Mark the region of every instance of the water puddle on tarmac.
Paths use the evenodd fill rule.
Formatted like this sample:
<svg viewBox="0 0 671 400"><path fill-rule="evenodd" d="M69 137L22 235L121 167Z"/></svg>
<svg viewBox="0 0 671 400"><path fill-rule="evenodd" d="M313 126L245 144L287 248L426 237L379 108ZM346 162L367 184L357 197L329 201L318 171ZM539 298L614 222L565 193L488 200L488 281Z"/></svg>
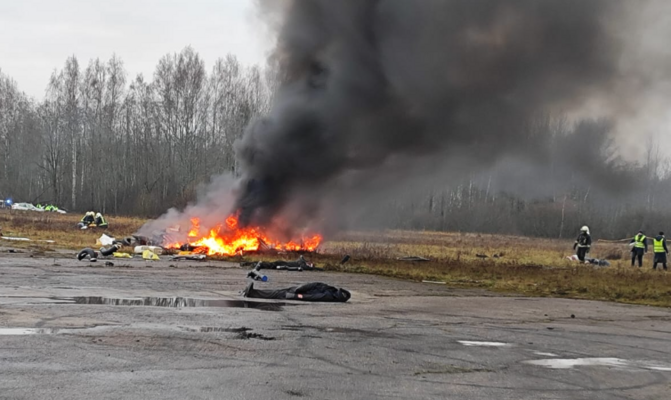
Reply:
<svg viewBox="0 0 671 400"><path fill-rule="evenodd" d="M510 344L499 342L492 342L476 341L472 341L458 340L457 342L465 346L474 347L472 346L491 347L505 347L510 346Z"/></svg>
<svg viewBox="0 0 671 400"><path fill-rule="evenodd" d="M32 335L46 335L64 333L79 333L89 331L94 331L100 327L95 326L91 327L62 328L0 328L0 336L9 336Z"/></svg>
<svg viewBox="0 0 671 400"><path fill-rule="evenodd" d="M570 369L575 367L588 366L597 366L624 369L638 369L669 372L671 369L671 364L644 360L629 360L617 358L577 358L573 359L549 359L525 361L526 364L540 366L552 369Z"/></svg>
<svg viewBox="0 0 671 400"><path fill-rule="evenodd" d="M0 328L0 336L28 335L35 334L48 334L53 333L51 329L24 328Z"/></svg>
<svg viewBox="0 0 671 400"><path fill-rule="evenodd" d="M180 327L181 330L188 332L212 333L242 333L247 332L253 329L245 327L233 328L211 327Z"/></svg>
<svg viewBox="0 0 671 400"><path fill-rule="evenodd" d="M170 307L178 308L195 307L247 308L267 311L280 311L289 304L281 302L260 302L240 300L218 299L202 299L179 297L152 297L128 298L89 297L61 297L52 299L63 301L74 304L87 305L139 306Z"/></svg>

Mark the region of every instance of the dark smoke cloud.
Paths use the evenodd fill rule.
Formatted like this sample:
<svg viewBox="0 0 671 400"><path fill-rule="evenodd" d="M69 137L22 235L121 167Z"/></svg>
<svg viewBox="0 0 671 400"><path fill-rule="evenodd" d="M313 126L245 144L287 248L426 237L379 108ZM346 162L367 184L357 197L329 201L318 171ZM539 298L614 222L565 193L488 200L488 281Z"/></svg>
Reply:
<svg viewBox="0 0 671 400"><path fill-rule="evenodd" d="M291 213L294 206L302 211L294 215L309 219L319 211L322 195L347 197L338 188L352 189L380 171L397 174L403 174L402 165L412 165L418 159L433 160L457 155L459 160L476 160L478 164L495 165L498 161L519 156L544 158L525 145L525 125L537 115L558 110L569 112L593 96L603 95L618 77L617 65L623 46L614 31L624 19L626 1L610 0L453 0L337 0L287 1L274 58L279 61L283 82L270 115L250 125L236 148L243 174L235 208L241 209L241 223L268 223L279 213Z"/></svg>

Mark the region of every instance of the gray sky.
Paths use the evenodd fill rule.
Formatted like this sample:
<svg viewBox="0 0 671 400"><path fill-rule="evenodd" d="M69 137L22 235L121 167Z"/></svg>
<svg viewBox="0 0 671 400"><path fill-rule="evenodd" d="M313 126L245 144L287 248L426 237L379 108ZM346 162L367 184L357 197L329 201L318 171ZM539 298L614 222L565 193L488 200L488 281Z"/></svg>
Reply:
<svg viewBox="0 0 671 400"><path fill-rule="evenodd" d="M50 75L55 68L62 68L67 57L74 54L84 68L92 58L108 59L115 53L121 58L130 77L141 73L150 78L159 60L164 54L178 52L189 44L204 58L208 71L216 59L232 52L244 64L263 63L267 52L272 46L272 38L256 15L254 0L0 0L0 71L16 80L21 90L39 99L43 97Z"/></svg>

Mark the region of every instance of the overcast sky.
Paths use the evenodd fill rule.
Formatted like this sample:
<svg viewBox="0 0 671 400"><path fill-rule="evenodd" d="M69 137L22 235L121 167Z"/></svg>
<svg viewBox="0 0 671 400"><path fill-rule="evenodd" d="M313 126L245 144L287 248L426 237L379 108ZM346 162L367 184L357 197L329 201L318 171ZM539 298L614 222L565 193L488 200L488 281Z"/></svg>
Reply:
<svg viewBox="0 0 671 400"><path fill-rule="evenodd" d="M178 52L189 44L204 58L208 71L216 59L230 53L236 55L243 64L262 63L271 46L272 39L256 16L254 0L0 0L0 70L17 81L21 90L39 99L43 98L50 75L55 68L62 68L67 57L75 54L83 69L92 58L108 59L115 53L121 58L130 77L142 72L146 77L151 77L159 59L165 54Z"/></svg>

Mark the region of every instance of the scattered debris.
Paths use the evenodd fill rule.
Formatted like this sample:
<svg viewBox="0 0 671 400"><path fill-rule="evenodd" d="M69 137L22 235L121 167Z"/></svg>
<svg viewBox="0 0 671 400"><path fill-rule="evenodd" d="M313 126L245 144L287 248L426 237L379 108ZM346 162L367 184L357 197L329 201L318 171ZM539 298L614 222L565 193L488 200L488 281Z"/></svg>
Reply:
<svg viewBox="0 0 671 400"><path fill-rule="evenodd" d="M424 280L421 282L425 283L440 284L446 284L446 282L442 281L436 281Z"/></svg>
<svg viewBox="0 0 671 400"><path fill-rule="evenodd" d="M609 261L602 259L587 258L585 261L590 264L599 266L600 267L608 267L611 265Z"/></svg>
<svg viewBox="0 0 671 400"><path fill-rule="evenodd" d="M342 260L341 259L340 265L343 265L349 261L351 257L349 256L351 255L345 255Z"/></svg>
<svg viewBox="0 0 671 400"><path fill-rule="evenodd" d="M133 235L129 237L132 243L137 246L159 246L163 243L169 243L175 241L170 238L168 234L159 232L155 232L151 238L145 236Z"/></svg>
<svg viewBox="0 0 671 400"><path fill-rule="evenodd" d="M589 264L594 265L601 267L608 267L611 265L610 262L604 259L588 258L585 259L585 264ZM567 256L566 259L570 261L579 261L579 259L577 255L573 255L571 256Z"/></svg>
<svg viewBox="0 0 671 400"><path fill-rule="evenodd" d="M204 254L180 254L173 256L169 259L174 260L183 260L198 261L202 261L206 259L208 257Z"/></svg>
<svg viewBox="0 0 671 400"><path fill-rule="evenodd" d="M28 238L18 237L12 237L2 236L1 239L13 241L32 241Z"/></svg>
<svg viewBox="0 0 671 400"><path fill-rule="evenodd" d="M114 251L113 256L116 258L133 258L133 256L127 253L115 252Z"/></svg>
<svg viewBox="0 0 671 400"><path fill-rule="evenodd" d="M257 271L265 269L270 269L292 271L301 271L324 270L321 268L315 267L313 263L309 263L305 260L302 254L297 261L290 261L278 260L271 262L267 262L261 261L254 263L244 262L239 265L244 266L254 265Z"/></svg>
<svg viewBox="0 0 671 400"><path fill-rule="evenodd" d="M102 234L100 238L97 239L96 244L96 245L101 246L109 246L115 244L116 241L115 238L109 236L105 234Z"/></svg>
<svg viewBox="0 0 671 400"><path fill-rule="evenodd" d="M114 265L115 264L109 261L106 261L104 265L109 267L113 267Z"/></svg>
<svg viewBox="0 0 671 400"><path fill-rule="evenodd" d="M198 248L188 243L181 245L179 249L181 250L180 251L188 252L192 252L196 250Z"/></svg>
<svg viewBox="0 0 671 400"><path fill-rule="evenodd" d="M136 246L134 249L134 253L137 254L144 254L145 251L149 251L155 254L160 255L163 253L163 248L159 246L152 246L154 245L149 246L145 245L140 245L142 246Z"/></svg>
<svg viewBox="0 0 671 400"><path fill-rule="evenodd" d="M121 246L115 244L110 247L106 248L102 247L100 249L100 254L103 256L111 256L119 250Z"/></svg>
<svg viewBox="0 0 671 400"><path fill-rule="evenodd" d="M430 259L422 257L416 256L408 256L406 257L401 257L397 258L398 261L402 261L419 262L424 262L431 261Z"/></svg>
<svg viewBox="0 0 671 400"><path fill-rule="evenodd" d="M160 259L157 254L156 254L150 250L144 250L142 253L142 258L146 260L160 260Z"/></svg>
<svg viewBox="0 0 671 400"><path fill-rule="evenodd" d="M247 275L247 277L258 281L266 282L268 281L268 277L267 276L260 273L259 272L257 269L252 269Z"/></svg>
<svg viewBox="0 0 671 400"><path fill-rule="evenodd" d="M87 258L89 259L89 261L93 262L97 261L98 254L93 249L89 248L85 248L78 253L77 258L80 262L81 261Z"/></svg>

